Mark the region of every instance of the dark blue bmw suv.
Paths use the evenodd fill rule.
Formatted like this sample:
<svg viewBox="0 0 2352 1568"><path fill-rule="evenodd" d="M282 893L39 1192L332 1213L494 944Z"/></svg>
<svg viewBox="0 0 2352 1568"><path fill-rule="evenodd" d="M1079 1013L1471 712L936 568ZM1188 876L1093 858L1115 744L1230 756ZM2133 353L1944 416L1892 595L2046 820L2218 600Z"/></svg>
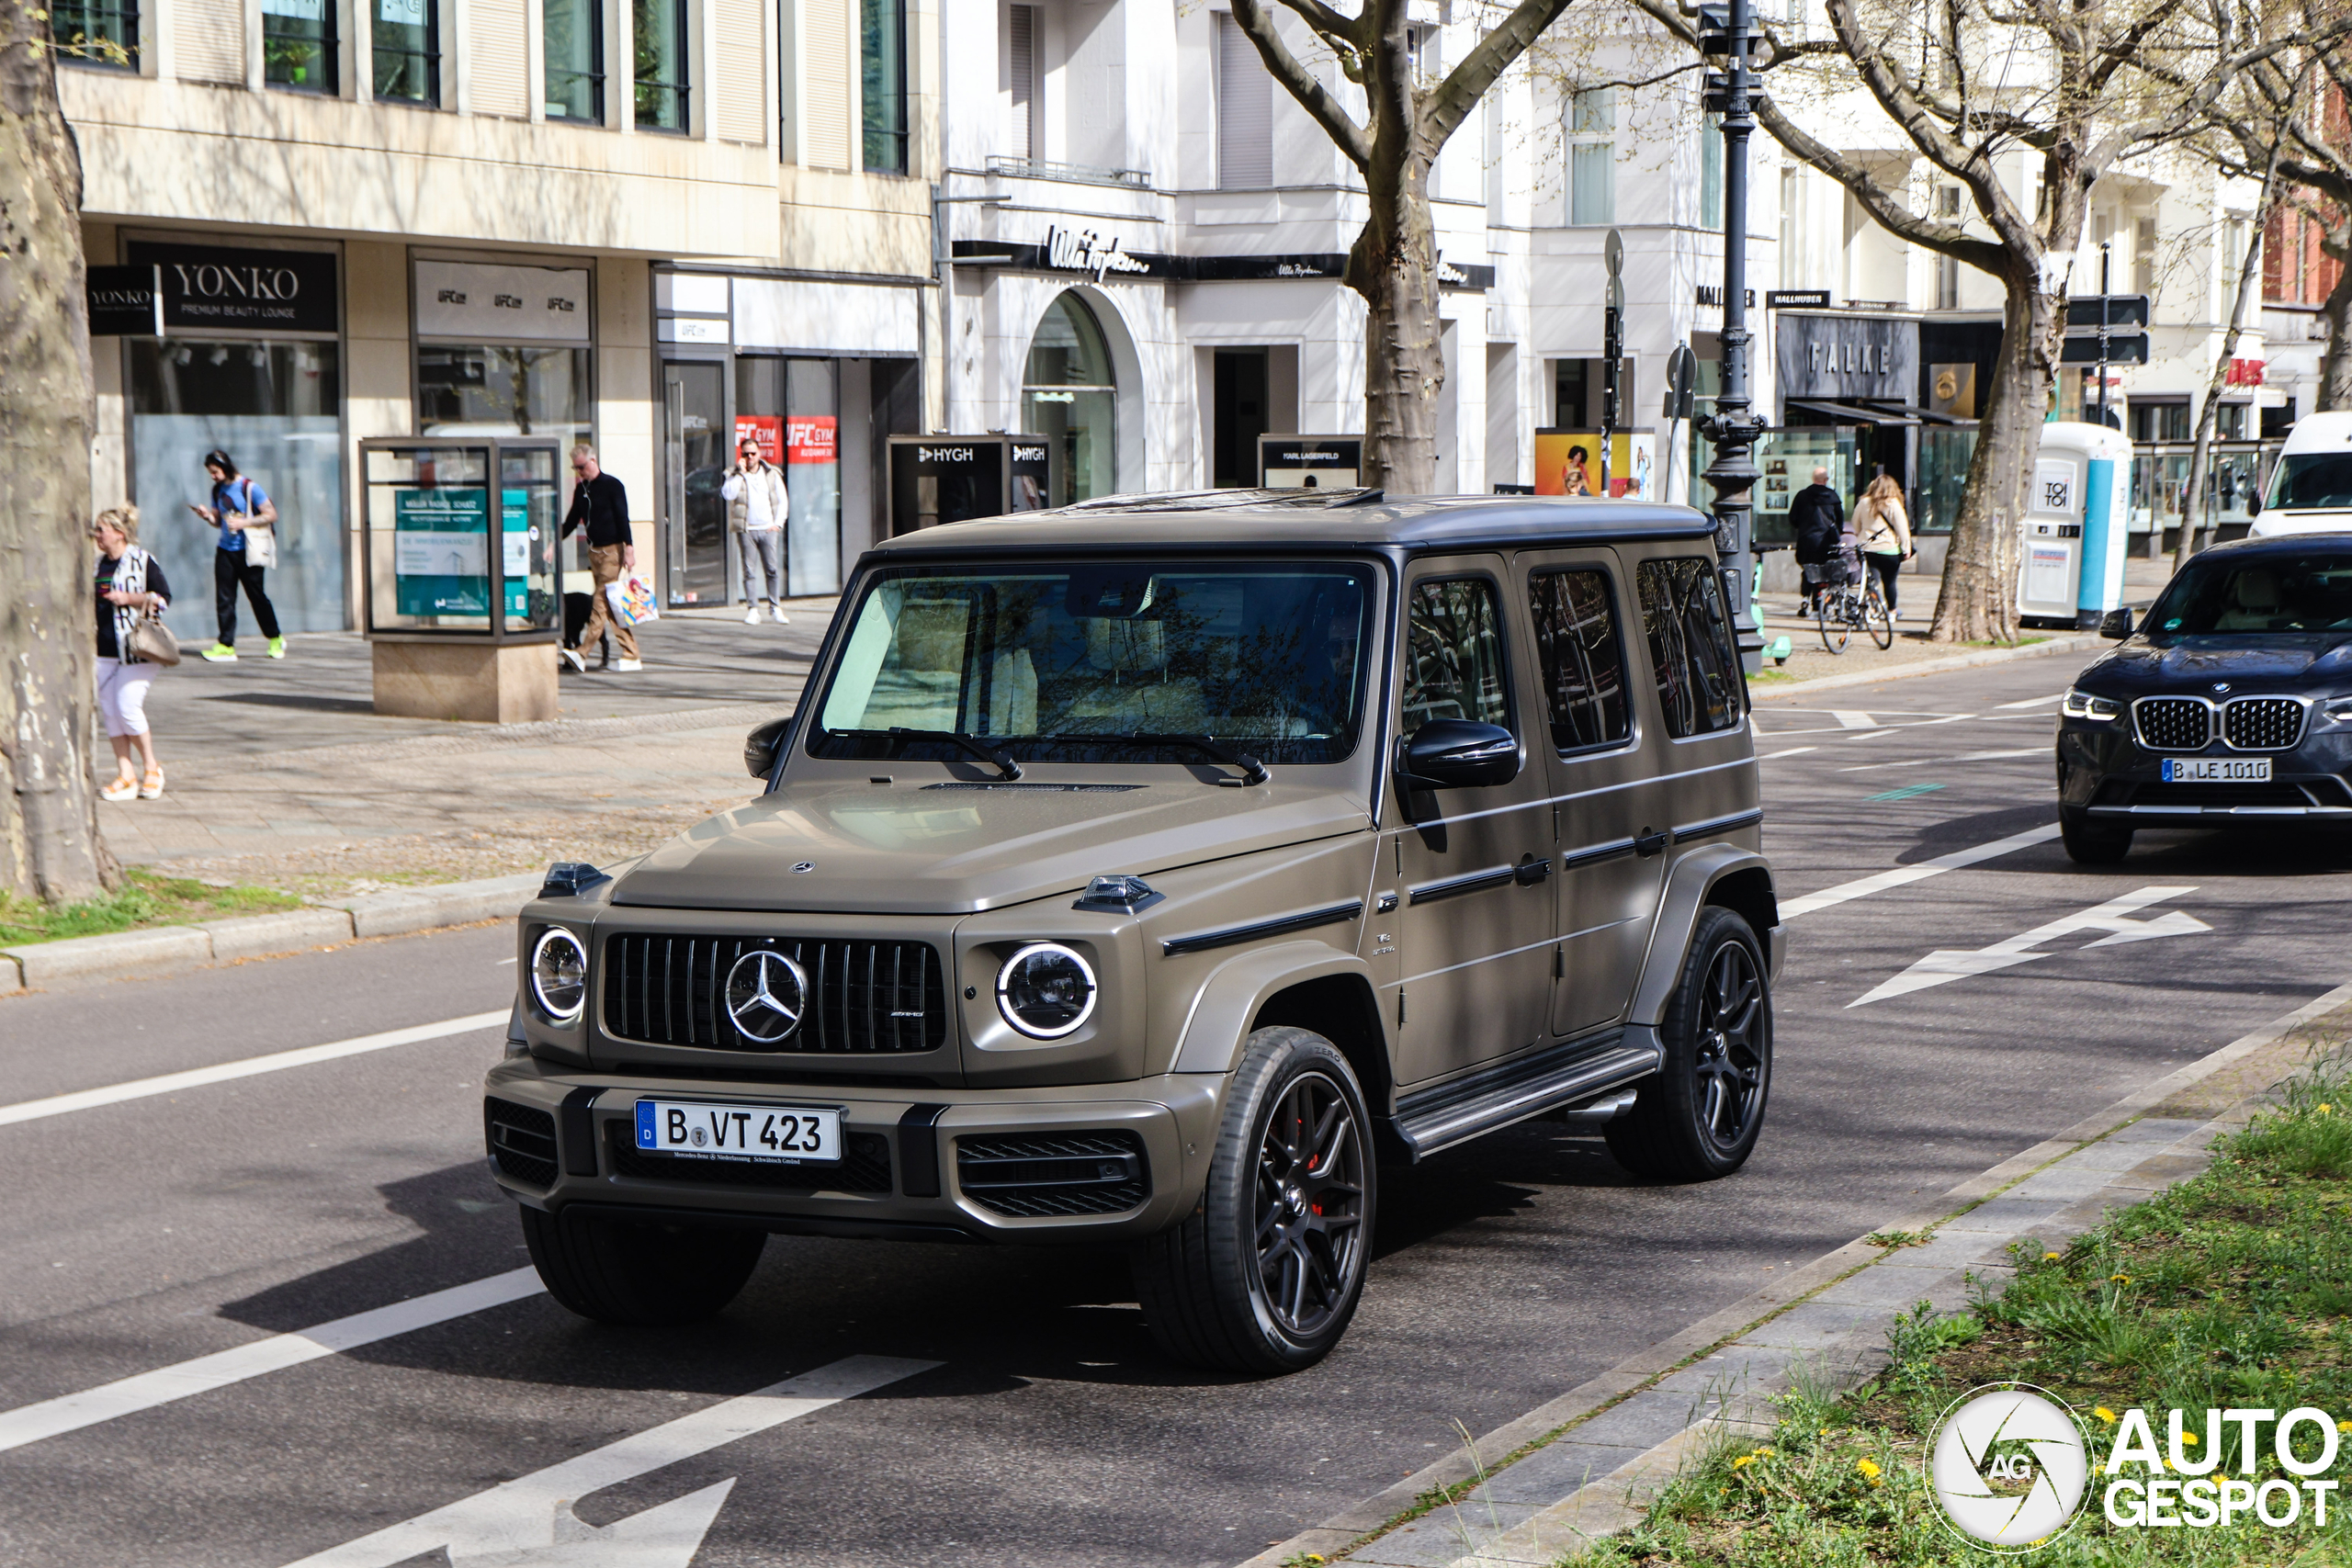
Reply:
<svg viewBox="0 0 2352 1568"><path fill-rule="evenodd" d="M2069 857L2081 863L2110 863L2124 857L2139 828L2215 828L2352 822L2352 533L2248 539L2211 547L2173 578L2134 634L2129 610L2111 613L2100 629L2125 641L2084 670L2063 701L2055 754L2062 833Z"/></svg>

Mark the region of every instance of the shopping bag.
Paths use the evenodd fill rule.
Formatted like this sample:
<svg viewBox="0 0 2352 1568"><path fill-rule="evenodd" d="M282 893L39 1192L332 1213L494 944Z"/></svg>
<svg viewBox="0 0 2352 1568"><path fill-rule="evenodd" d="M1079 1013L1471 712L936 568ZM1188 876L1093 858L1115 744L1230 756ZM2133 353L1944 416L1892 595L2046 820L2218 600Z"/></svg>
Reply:
<svg viewBox="0 0 2352 1568"><path fill-rule="evenodd" d="M659 608L650 580L630 574L607 584L605 590L613 616L622 625L632 627L659 618Z"/></svg>

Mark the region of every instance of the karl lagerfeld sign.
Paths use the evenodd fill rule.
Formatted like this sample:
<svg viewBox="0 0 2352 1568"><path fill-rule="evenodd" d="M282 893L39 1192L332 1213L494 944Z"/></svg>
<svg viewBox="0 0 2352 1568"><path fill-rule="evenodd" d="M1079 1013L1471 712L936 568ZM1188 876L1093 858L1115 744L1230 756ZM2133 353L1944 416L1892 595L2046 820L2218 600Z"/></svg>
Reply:
<svg viewBox="0 0 2352 1568"><path fill-rule="evenodd" d="M1918 380L1918 323L1915 320L1800 313L1783 310L1775 316L1777 382L1781 397L1868 398L1909 402L1915 400Z"/></svg>
<svg viewBox="0 0 2352 1568"><path fill-rule="evenodd" d="M199 333L209 330L265 331L321 333L338 333L337 257L330 252L280 251L136 243L128 246L129 263L161 267L164 325L166 332Z"/></svg>

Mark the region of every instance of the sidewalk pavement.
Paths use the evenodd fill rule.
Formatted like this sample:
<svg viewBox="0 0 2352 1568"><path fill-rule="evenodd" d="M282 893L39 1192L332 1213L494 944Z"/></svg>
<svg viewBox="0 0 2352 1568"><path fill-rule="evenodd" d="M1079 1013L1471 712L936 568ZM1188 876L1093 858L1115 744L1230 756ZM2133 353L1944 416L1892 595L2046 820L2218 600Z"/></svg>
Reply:
<svg viewBox="0 0 2352 1568"><path fill-rule="evenodd" d="M201 879L281 886L317 898L347 898L401 886L516 874L562 857L606 863L639 852L757 788L742 769L741 742L750 727L792 710L835 604L831 598L794 601L789 626L743 626L740 611L668 616L642 629L643 671L560 675L561 717L550 723L505 727L379 716L371 712L369 651L355 633L295 636L284 660L247 658L217 666L192 660L159 677L147 705L168 782L162 799L99 805L102 831L119 859Z"/></svg>

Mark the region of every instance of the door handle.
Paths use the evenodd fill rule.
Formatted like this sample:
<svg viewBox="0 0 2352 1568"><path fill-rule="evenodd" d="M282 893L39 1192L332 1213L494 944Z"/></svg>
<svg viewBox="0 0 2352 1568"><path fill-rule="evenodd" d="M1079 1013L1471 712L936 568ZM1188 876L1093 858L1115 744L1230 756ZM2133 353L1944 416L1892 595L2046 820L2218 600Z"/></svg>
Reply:
<svg viewBox="0 0 2352 1568"><path fill-rule="evenodd" d="M1647 857L1662 853L1668 846L1670 835L1665 830L1645 829L1633 840L1637 855Z"/></svg>
<svg viewBox="0 0 2352 1568"><path fill-rule="evenodd" d="M1512 873L1518 885L1523 886L1534 886L1546 880L1552 869L1552 863L1549 857L1538 860L1530 853L1524 855Z"/></svg>

